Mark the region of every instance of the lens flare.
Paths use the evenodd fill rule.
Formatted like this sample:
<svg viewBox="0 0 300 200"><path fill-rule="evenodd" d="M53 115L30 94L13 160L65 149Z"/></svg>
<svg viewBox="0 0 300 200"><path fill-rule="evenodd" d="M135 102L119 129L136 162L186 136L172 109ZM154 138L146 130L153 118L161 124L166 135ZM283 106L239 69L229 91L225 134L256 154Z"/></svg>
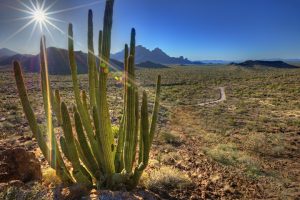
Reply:
<svg viewBox="0 0 300 200"><path fill-rule="evenodd" d="M37 11L33 12L33 16L34 20L40 23L42 23L46 21L47 19L46 12L42 10L35 10Z"/></svg>

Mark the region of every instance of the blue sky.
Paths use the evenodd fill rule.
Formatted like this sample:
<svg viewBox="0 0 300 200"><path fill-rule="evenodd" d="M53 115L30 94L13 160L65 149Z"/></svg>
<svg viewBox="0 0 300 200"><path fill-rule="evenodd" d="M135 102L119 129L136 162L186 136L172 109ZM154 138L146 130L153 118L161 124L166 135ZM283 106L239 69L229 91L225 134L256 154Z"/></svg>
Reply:
<svg viewBox="0 0 300 200"><path fill-rule="evenodd" d="M130 28L135 27L137 31L137 43L151 49L158 47L173 56L185 56L192 60L217 59L229 60L287 58L300 58L300 0L295 0L115 0L115 10L112 41L112 52L116 52L122 49L125 43L129 41ZM16 0L0 0L0 48L5 47L24 53L37 53L39 47L38 43L41 32L37 29L30 41L28 39L34 26L30 26L9 40L6 40L29 20L13 20L22 17L29 15L11 8L25 8ZM95 26L95 45L98 31L102 26L102 20L105 0L58 0L50 11L62 10L78 6L95 2L95 4L76 9L58 13L52 16L66 22L53 22L58 27L66 33L67 27L67 22L73 23L77 50L86 50L87 24L87 17L88 9L93 9ZM48 46L67 48L67 39L66 35L49 26L54 39L53 41L47 33ZM54 1L47 0L45 5L49 5ZM23 2L29 5L29 0L23 0Z"/></svg>

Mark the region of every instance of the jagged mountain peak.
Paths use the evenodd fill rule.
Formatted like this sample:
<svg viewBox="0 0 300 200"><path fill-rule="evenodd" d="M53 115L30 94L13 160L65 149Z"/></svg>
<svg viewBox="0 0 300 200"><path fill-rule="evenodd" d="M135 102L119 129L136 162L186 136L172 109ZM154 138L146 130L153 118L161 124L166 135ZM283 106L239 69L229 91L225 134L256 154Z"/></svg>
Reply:
<svg viewBox="0 0 300 200"><path fill-rule="evenodd" d="M180 57L172 57L170 56L161 49L158 47L152 50L150 50L145 47L141 45L137 45L139 46L136 46L136 64L141 63L150 61L150 62L162 64L192 64L192 62L182 56ZM122 61L123 61L124 57L124 50L123 50L119 52L111 55L111 57L117 60Z"/></svg>

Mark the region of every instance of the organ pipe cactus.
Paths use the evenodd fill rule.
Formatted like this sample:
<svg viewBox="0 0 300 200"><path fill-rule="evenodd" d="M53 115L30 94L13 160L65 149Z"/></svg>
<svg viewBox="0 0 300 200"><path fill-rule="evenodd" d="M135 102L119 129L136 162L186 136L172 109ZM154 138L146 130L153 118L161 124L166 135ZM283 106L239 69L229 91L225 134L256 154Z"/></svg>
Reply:
<svg viewBox="0 0 300 200"><path fill-rule="evenodd" d="M158 77L155 100L151 122L148 115L147 94L143 91L141 109L139 109L139 102L138 87L135 81L135 30L132 28L130 48L125 44L124 71L124 98L123 115L120 123L117 141L115 140L112 129L107 98L107 82L109 71L112 21L114 0L106 0L103 31L99 31L99 45L98 56L95 56L93 44L93 13L89 10L88 19L88 60L89 96L84 90L80 90L75 57L72 24L68 27L68 45L70 66L76 105L72 108L73 116L69 111L66 103L62 101L58 90L53 92L49 81L45 38L41 38L41 71L41 80L44 108L46 116L46 134L42 131L38 124L28 98L20 65L17 61L13 62L16 82L24 112L34 136L41 150L51 167L56 170L58 176L66 183L80 183L89 188L93 187L115 189L124 186L130 190L137 185L142 174L148 163L151 145L154 135L159 105L160 87L161 77ZM62 127L63 135L59 137L59 144L57 140L58 136L54 132L53 119L55 115L57 124ZM75 129L71 126L74 119Z"/></svg>

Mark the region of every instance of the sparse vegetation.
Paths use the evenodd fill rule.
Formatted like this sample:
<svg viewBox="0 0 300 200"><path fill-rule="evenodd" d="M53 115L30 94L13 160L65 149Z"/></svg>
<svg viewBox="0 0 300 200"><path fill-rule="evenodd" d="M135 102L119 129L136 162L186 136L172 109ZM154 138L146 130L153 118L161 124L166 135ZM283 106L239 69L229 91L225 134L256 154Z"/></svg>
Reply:
<svg viewBox="0 0 300 200"><path fill-rule="evenodd" d="M142 183L143 183L145 187L151 190L158 190L162 188L167 190L168 189L184 189L192 185L192 181L191 180L187 175L175 168L164 166L162 167L151 171L150 174L145 174L142 179Z"/></svg>
<svg viewBox="0 0 300 200"><path fill-rule="evenodd" d="M46 185L59 185L61 182L60 178L56 175L56 171L54 169L50 168L47 168L42 171L43 177L43 183Z"/></svg>
<svg viewBox="0 0 300 200"><path fill-rule="evenodd" d="M265 199L269 197L295 197L298 191L299 165L298 158L300 154L298 137L299 129L300 106L299 102L300 86L298 82L300 73L298 69L289 70L277 69L244 69L229 67L198 67L186 67L182 68L172 67L173 68L151 70L147 69L137 70L136 75L139 83L149 93L149 101L153 103L155 96L155 78L158 74L162 74L162 83L167 84L162 86L162 100L158 123L158 133L154 138L153 150L150 156L149 167L147 171L166 166L177 169L190 177L193 183L198 184L195 190L168 190L168 192L179 199L188 198L193 194L199 194L203 191L208 197L217 198L229 198ZM110 107L115 109L110 111L113 125L118 125L122 115L122 90L114 78L114 74L110 74L108 78L108 102ZM39 124L45 121L37 74L24 74L29 88L28 94L38 120ZM70 91L73 85L69 76L50 76L53 89L60 89L61 97L69 106L73 102L73 95ZM11 71L0 71L1 77L11 77L4 80L7 87L0 88L4 95L1 98L3 104L13 100L19 105ZM15 135L29 134L28 124L22 113L19 124L13 123L15 128L1 129L1 137ZM225 85L227 100L219 104L204 106L196 106L195 104L219 98L219 91L215 88ZM216 150L222 151L223 155L229 152L233 159L229 165L224 164L213 158L207 152L217 152ZM180 147L164 140L164 133L173 133L180 142ZM79 75L82 89L87 90L88 75ZM223 193L228 184L237 193ZM1 107L0 120L9 111ZM211 184L210 179L216 174L221 178ZM258 183L263 191L257 189ZM250 188L252 192L242 188ZM58 134L63 133L58 128ZM227 144L231 148L224 148ZM180 106L178 102L184 102Z"/></svg>
<svg viewBox="0 0 300 200"><path fill-rule="evenodd" d="M22 186L24 187L16 186L10 186L5 189L3 190L5 191L0 191L0 199L7 200L22 200L46 200L48 199L47 195L46 197L47 191L41 184L37 183L31 183L30 186ZM31 187L29 191L27 187Z"/></svg>
<svg viewBox="0 0 300 200"><path fill-rule="evenodd" d="M165 132L161 133L161 136L164 141L169 144L171 144L175 146L179 146L181 142L180 135L178 133L174 132Z"/></svg>

